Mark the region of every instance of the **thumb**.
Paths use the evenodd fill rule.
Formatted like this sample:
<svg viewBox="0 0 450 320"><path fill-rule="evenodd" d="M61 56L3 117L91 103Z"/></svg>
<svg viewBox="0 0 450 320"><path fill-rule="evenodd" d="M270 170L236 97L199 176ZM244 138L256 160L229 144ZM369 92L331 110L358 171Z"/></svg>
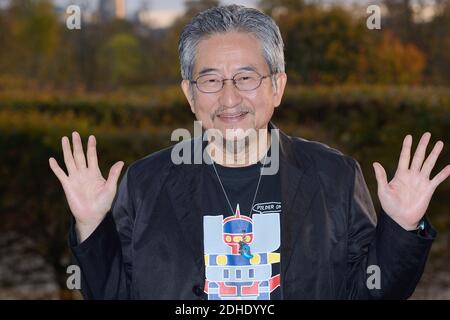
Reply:
<svg viewBox="0 0 450 320"><path fill-rule="evenodd" d="M374 162L373 165L377 182L378 187L378 191L379 191L385 188L387 185L388 184L386 171L385 170L381 164L377 162Z"/></svg>
<svg viewBox="0 0 450 320"><path fill-rule="evenodd" d="M117 183L122 169L124 165L124 163L123 161L119 161L112 166L109 172L108 178L106 182L107 185L110 190L114 189L117 187Z"/></svg>

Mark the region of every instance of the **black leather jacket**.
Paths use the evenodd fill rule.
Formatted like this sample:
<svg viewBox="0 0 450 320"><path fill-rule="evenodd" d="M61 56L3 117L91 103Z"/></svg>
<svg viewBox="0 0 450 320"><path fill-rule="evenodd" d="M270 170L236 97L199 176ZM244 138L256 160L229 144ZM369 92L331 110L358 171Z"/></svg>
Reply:
<svg viewBox="0 0 450 320"><path fill-rule="evenodd" d="M280 155L280 173L283 209L281 216L281 293L283 299L404 299L412 294L422 274L427 257L436 232L428 222L425 236L406 231L382 211L377 216L359 165L355 160L323 144L289 136L279 131ZM203 291L205 276L201 206L202 202L201 186L204 166L183 164L175 165L171 160L171 147L152 154L132 164L126 172L120 184L112 209L90 237L79 245L72 225L69 240L75 261L82 271L82 293L86 299L205 299ZM371 274L367 268L372 265L379 266L381 278L380 289L367 289L367 281Z"/></svg>

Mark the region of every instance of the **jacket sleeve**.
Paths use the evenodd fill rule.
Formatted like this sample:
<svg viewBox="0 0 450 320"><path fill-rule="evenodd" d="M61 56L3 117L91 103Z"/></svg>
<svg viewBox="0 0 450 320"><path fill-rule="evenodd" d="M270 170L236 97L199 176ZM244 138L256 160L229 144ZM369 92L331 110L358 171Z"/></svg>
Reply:
<svg viewBox="0 0 450 320"><path fill-rule="evenodd" d="M432 243L436 236L436 231L426 219L425 237L405 230L392 219L381 209L377 223L377 218L370 195L358 162L352 159L353 167L353 183L350 194L350 201L348 223L348 269L346 281L348 299L406 299L411 296L423 272Z"/></svg>
<svg viewBox="0 0 450 320"><path fill-rule="evenodd" d="M131 240L133 215L134 211L133 204L130 193L130 187L129 170L127 170L120 184L111 209L100 224L86 240L79 244L78 242L73 219L69 234L69 243L73 256L73 260L79 267L81 271L81 293L85 299L129 299L131 290Z"/></svg>

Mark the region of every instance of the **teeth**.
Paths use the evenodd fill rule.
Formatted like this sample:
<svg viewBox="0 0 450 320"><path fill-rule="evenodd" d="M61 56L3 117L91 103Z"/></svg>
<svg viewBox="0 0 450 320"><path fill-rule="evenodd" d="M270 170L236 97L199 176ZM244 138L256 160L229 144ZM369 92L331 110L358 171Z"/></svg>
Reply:
<svg viewBox="0 0 450 320"><path fill-rule="evenodd" d="M220 117L226 117L230 118L234 117L238 117L242 115L248 113L246 112L240 112L242 113L234 114L221 114Z"/></svg>

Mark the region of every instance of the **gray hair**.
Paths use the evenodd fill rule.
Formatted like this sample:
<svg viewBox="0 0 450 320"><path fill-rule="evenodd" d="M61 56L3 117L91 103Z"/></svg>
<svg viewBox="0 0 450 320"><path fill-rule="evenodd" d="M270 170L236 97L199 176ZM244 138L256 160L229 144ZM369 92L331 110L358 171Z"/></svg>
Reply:
<svg viewBox="0 0 450 320"><path fill-rule="evenodd" d="M192 80L197 47L200 41L212 35L220 33L225 33L233 31L249 33L253 34L260 42L264 57L271 73L275 73L284 72L285 68L284 55L283 49L284 45L278 26L272 18L258 10L238 5L229 5L225 6L214 7L204 11L195 16L183 29L181 33L178 46L182 78L186 80Z"/></svg>

